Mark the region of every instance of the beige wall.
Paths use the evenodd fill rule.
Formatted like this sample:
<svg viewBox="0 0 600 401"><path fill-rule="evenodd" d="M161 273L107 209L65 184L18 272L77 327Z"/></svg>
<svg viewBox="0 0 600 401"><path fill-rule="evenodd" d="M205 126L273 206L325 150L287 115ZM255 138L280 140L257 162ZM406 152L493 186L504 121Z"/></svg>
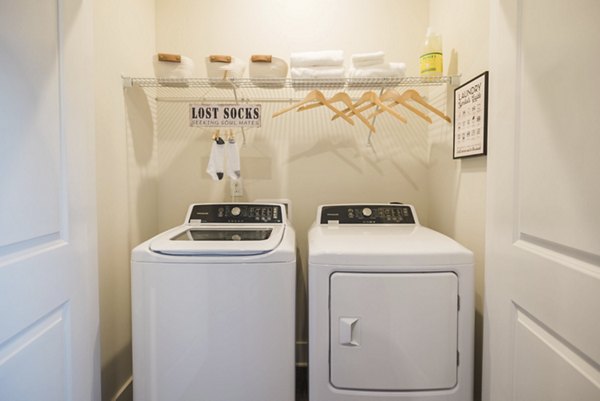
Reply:
<svg viewBox="0 0 600 401"><path fill-rule="evenodd" d="M130 280L129 268L130 246L128 158L128 146L124 99L121 78L121 73L144 76L153 72L149 56L155 51L154 34L154 0L135 0L129 1L105 0L94 2L95 91L96 115L98 234L102 378L102 400L111 400L131 376L131 341ZM147 134L152 135L151 127Z"/></svg>
<svg viewBox="0 0 600 401"><path fill-rule="evenodd" d="M418 203L423 221L427 221L425 168L427 153L427 136L419 120L403 126L385 115L379 120L380 130L373 139L373 148L366 147L368 130L361 126L351 127L342 121L328 122L328 112L319 110L303 113L289 113L276 119L270 117L271 113L289 103L263 104L263 128L247 130L247 143L241 150L245 195L243 200L268 197L292 198L294 222L302 235L313 220L317 205L325 202L398 200ZM176 1L157 0L157 51L186 54L196 62L196 76L207 76L203 58L210 54L231 54L247 62L252 53L268 53L288 60L292 51L343 49L349 66L351 53L379 50L386 51L387 61L406 61L409 75L415 75L420 42L412 39L426 28L428 16L428 3L416 0L340 0L323 2L316 0L297 2L282 0L245 1L231 0L217 2L185 0ZM188 204L195 201L229 201L229 187L227 181L213 183L204 171L210 150L210 129L187 129L187 103L158 105L159 179L159 228L163 229L181 222ZM175 200L172 195L175 190L180 194Z"/></svg>
<svg viewBox="0 0 600 401"><path fill-rule="evenodd" d="M480 375L483 328L482 316L483 308L485 237L485 221L486 157L479 157L456 160L452 159L453 133L451 124L441 129L430 130L429 197L428 207L431 227L452 237L473 251L476 259L476 361L475 365L476 377L476 396L479 397L481 379ZM461 84L488 70L489 64L489 2L477 0L459 0L450 2L442 0L430 0L430 25L443 34L444 66L446 72L453 74L461 74ZM447 93L435 95L439 102L448 104L448 114L453 115L453 87Z"/></svg>
<svg viewBox="0 0 600 401"><path fill-rule="evenodd" d="M368 130L360 124L353 127L341 120L330 122L330 111L323 108L302 113L291 112L273 120L272 113L290 103L263 103L263 127L246 130L246 144L241 147L241 156L244 196L239 200L250 201L260 198L286 198L291 200L303 271L306 272L307 248L307 230L314 220L318 204L341 202L381 202L398 201L415 204L423 223L428 222L427 127L412 115L408 124L403 124L385 114L377 119L377 132L372 139L372 146L367 146ZM253 53L271 54L289 61L290 52L335 49L344 50L348 67L352 53L384 50L387 61L406 61L409 76L416 75L421 36L426 29L429 16L427 2L416 0L341 0L331 1L307 0L300 2L277 0L250 1L236 0L219 1L157 0L157 51L185 54L196 62L196 76L206 76L205 57L210 54L229 54L247 61ZM188 102L166 103L157 104L158 144L158 217L161 230L181 223L188 205L193 202L231 201L228 179L215 183L205 172L210 150L212 129L188 128ZM306 325L299 324L299 339L307 339ZM240 96L253 98L253 94L244 92ZM298 313L301 318L306 312L300 307ZM299 287L301 294L307 288Z"/></svg>
<svg viewBox="0 0 600 401"><path fill-rule="evenodd" d="M428 18L428 2L413 0L305 0L301 1L279 0L244 1L240 0L222 0L217 2L206 0L156 0L157 10L157 51L183 53L196 61L198 76L205 76L204 57L210 54L220 53L231 54L246 60L254 53L279 55L287 59L291 51L341 49L346 51L348 60L352 52L379 50L385 51L389 61L405 59L409 64L409 74L415 74L417 65L414 61L421 44L412 37L418 32L420 37Z"/></svg>
<svg viewBox="0 0 600 401"><path fill-rule="evenodd" d="M228 181L213 182L205 172L212 130L187 128L187 102L175 103L150 102L141 90L130 89L123 93L119 76L152 76L151 56L157 52L182 53L196 61L196 76L205 76L204 56L216 53L231 54L245 60L253 53L268 53L288 60L291 51L343 49L348 66L351 53L384 50L389 61L405 61L410 75L416 75L418 57L427 25L435 26L444 36L445 69L453 59L453 73L461 73L463 81L487 69L487 1L353 0L317 1L263 0L259 1L141 0L126 2L96 1L96 95L97 111L99 236L103 378L104 399L110 399L131 374L130 329L129 252L134 245L164 229L181 223L190 202L231 201ZM301 259L306 270L306 234L319 204L331 202L403 201L415 204L422 222L449 235L475 251L477 263L477 309L481 311L486 158L452 160L452 126L438 119L430 128L412 116L405 126L387 116L379 117L372 147L366 146L367 130L361 126L351 127L340 121L329 123L327 110L292 113L271 120L272 112L289 103L264 103L263 128L246 131L247 142L241 149L244 195L240 200L263 198L290 198L293 205L293 221L296 226ZM453 89L440 88L429 91L430 100L444 110L450 102ZM299 336L305 338L305 328L301 328Z"/></svg>

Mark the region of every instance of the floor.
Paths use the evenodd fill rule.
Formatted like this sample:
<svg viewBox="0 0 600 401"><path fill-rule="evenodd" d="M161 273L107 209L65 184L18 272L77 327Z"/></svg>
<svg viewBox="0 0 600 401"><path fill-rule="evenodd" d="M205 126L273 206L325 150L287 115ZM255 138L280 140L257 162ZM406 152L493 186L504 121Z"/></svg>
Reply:
<svg viewBox="0 0 600 401"><path fill-rule="evenodd" d="M308 401L308 371L307 367L296 367L296 401Z"/></svg>

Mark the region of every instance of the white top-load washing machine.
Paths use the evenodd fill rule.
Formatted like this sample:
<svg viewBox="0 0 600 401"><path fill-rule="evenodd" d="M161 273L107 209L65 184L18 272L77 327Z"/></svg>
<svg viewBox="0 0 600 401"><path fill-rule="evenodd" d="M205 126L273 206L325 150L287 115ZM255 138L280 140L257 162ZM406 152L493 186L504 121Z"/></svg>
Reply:
<svg viewBox="0 0 600 401"><path fill-rule="evenodd" d="M295 296L296 262L295 232L288 223L284 204L225 203L221 204L194 204L190 206L184 224L160 234L136 247L132 252L133 387L135 401L293 401L295 393Z"/></svg>
<svg viewBox="0 0 600 401"><path fill-rule="evenodd" d="M472 253L450 238L420 225L413 206L398 204L344 204L319 206L315 222L309 232L309 400L318 401L471 401L473 389L474 284Z"/></svg>

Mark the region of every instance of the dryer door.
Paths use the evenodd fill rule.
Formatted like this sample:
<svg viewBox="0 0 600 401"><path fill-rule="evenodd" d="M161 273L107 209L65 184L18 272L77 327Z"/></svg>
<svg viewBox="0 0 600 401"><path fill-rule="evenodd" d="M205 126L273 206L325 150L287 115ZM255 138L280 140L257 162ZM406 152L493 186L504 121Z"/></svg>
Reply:
<svg viewBox="0 0 600 401"><path fill-rule="evenodd" d="M341 272L330 275L330 381L333 386L342 389L396 391L434 390L449 389L457 384L458 278L453 272L403 273L348 273Z"/></svg>

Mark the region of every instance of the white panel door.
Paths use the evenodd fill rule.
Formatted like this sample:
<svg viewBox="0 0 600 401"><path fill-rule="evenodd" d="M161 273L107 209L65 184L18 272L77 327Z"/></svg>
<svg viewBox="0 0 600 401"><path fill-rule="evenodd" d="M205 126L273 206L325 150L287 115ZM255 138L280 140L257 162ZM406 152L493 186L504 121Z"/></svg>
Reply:
<svg viewBox="0 0 600 401"><path fill-rule="evenodd" d="M458 299L458 278L453 272L417 273L355 273L335 272L330 279L330 380L332 385L338 388L349 389L396 391L435 390L454 388L457 383Z"/></svg>
<svg viewBox="0 0 600 401"><path fill-rule="evenodd" d="M1 0L0 5L0 401L76 401L99 400L98 295L97 285L93 121L91 2L86 0Z"/></svg>
<svg viewBox="0 0 600 401"><path fill-rule="evenodd" d="M486 263L486 300L484 340L483 399L503 401L600 400L600 186L600 80L597 75L600 61L600 2L593 0L492 0L491 7L490 124L489 129L487 250Z"/></svg>

